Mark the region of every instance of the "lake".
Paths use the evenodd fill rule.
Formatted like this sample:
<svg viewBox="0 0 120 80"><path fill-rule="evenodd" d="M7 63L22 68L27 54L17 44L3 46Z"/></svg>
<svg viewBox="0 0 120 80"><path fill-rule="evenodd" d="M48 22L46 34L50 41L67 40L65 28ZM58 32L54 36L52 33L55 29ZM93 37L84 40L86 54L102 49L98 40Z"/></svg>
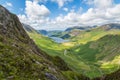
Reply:
<svg viewBox="0 0 120 80"><path fill-rule="evenodd" d="M55 41L55 42L60 43L68 42L70 40L65 40L61 38L57 37L49 37Z"/></svg>

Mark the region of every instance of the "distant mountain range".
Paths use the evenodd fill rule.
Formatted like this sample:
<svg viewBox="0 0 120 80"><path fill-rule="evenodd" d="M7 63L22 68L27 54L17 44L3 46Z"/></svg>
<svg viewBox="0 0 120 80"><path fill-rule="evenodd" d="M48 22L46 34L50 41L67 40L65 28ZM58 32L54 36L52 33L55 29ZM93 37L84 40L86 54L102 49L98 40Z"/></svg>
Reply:
<svg viewBox="0 0 120 80"><path fill-rule="evenodd" d="M106 24L99 26L76 26L68 28L64 31L66 31L71 32L69 31L76 30L82 30L80 31L85 30L83 31L87 30L90 30L96 28L97 27L101 28L100 27L104 29L120 29L120 24L116 23L109 23L111 24Z"/></svg>
<svg viewBox="0 0 120 80"><path fill-rule="evenodd" d="M64 31L55 30L51 31L41 30L37 30L38 32L39 33L46 36L53 37L58 37L64 39L68 39L74 36L76 36L85 31L89 31L95 29L99 30L97 29L101 30L105 30L108 31L106 30L116 29L120 29L120 24L114 23L109 23L111 24L107 24L99 26L81 26L83 27L79 26L76 26L68 28Z"/></svg>
<svg viewBox="0 0 120 80"><path fill-rule="evenodd" d="M88 30L94 27L93 25L93 27L87 26L81 26L83 27L79 26L75 26L68 28L64 31L68 31L69 32L73 30Z"/></svg>
<svg viewBox="0 0 120 80"><path fill-rule="evenodd" d="M107 24L100 26L98 26L98 29L106 30L107 32L107 30L116 29L120 29L120 24L116 23L109 23L111 24Z"/></svg>

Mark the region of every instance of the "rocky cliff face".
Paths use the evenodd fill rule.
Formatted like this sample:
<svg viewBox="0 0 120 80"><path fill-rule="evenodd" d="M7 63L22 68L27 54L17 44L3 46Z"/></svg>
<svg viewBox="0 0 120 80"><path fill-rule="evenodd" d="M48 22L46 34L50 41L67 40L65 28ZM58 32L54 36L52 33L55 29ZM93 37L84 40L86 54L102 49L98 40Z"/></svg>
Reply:
<svg viewBox="0 0 120 80"><path fill-rule="evenodd" d="M23 27L18 18L18 17L11 13L7 10L4 7L0 6L0 79L8 79L8 80L12 79L17 80L15 79L23 80L27 79L27 80L31 79L38 80L38 79L43 80L66 80L66 79L62 74L58 68L50 61L47 59L45 58L47 57L51 58L49 56L45 55L45 53L39 49L29 37L26 33Z"/></svg>

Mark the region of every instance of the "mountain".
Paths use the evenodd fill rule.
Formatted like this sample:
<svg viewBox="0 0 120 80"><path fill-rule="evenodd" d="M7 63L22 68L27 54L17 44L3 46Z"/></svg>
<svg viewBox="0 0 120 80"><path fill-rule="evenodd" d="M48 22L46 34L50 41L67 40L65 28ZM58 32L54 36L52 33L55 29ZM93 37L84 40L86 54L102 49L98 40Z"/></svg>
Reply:
<svg viewBox="0 0 120 80"><path fill-rule="evenodd" d="M44 35L44 36L53 37L62 37L60 36L64 34L64 32L63 31L57 30L48 31L44 30L37 30L38 33Z"/></svg>
<svg viewBox="0 0 120 80"><path fill-rule="evenodd" d="M83 26L75 26L73 27L67 28L65 31L69 32L73 30L88 30L92 28L92 27L87 26L81 27Z"/></svg>
<svg viewBox="0 0 120 80"><path fill-rule="evenodd" d="M38 32L36 30L29 25L28 25L24 23L22 23L24 29L28 32Z"/></svg>
<svg viewBox="0 0 120 80"><path fill-rule="evenodd" d="M99 26L99 29L105 30L109 31L107 30L116 29L120 29L120 24L116 23L109 23L111 24L107 24Z"/></svg>
<svg viewBox="0 0 120 80"><path fill-rule="evenodd" d="M77 36L82 32L86 31L90 31L91 29L97 27L95 26L90 26L92 27L88 26L76 26L68 28L60 34L63 34L59 36L63 39L69 39L73 37Z"/></svg>
<svg viewBox="0 0 120 80"><path fill-rule="evenodd" d="M92 60L96 59L94 60L96 61L101 60L106 61L110 61L111 60L116 56L120 55L119 52L120 54L120 44L119 46L120 40L120 35L107 35L101 38L96 41L88 42L87 44L79 46L78 48L82 47L81 48L81 50L82 51L78 52L78 56L79 55L85 59L89 61ZM90 52L91 51L93 52Z"/></svg>
<svg viewBox="0 0 120 80"><path fill-rule="evenodd" d="M63 39L67 39L71 37L69 34L65 34L60 37Z"/></svg>
<svg viewBox="0 0 120 80"><path fill-rule="evenodd" d="M67 71L67 70L71 71L67 66L65 62L61 59L58 57L52 57L48 56L45 52L39 49L35 44L33 40L29 38L29 37L23 28L23 26L20 22L17 16L11 13L7 10L4 7L0 6L0 79L3 80L5 79L10 80L32 80L30 79L35 80L70 80L66 75L61 72L63 71ZM87 78L83 76L82 75L83 80L86 80ZM55 63L59 63L56 61L62 61L58 64ZM31 32L32 31L27 28L27 30ZM78 76L79 78L79 75Z"/></svg>
<svg viewBox="0 0 120 80"><path fill-rule="evenodd" d="M106 24L99 26L95 26L97 25L93 26L89 27L91 26L82 26L84 27L76 26L65 29L67 30L64 30L69 32L73 30L85 30L83 31L88 30L90 30L98 27L104 29L108 30L113 29L120 29L120 24L116 23L109 23L111 24Z"/></svg>
<svg viewBox="0 0 120 80"><path fill-rule="evenodd" d="M54 30L52 31L48 31L48 36L51 37L60 37L61 36L63 31L58 30Z"/></svg>
<svg viewBox="0 0 120 80"><path fill-rule="evenodd" d="M82 36L87 33L94 32L98 33L97 32L97 31L100 32L103 32L104 30L105 33L115 30L113 31L118 30L116 31L120 30L120 24L116 23L109 23L111 24L107 24L99 26L94 26L88 27L90 26L86 27L87 26L81 27L77 26L69 28L66 29L64 33L66 33L60 37L66 39L70 39L73 38L74 39L79 37L79 39L81 35ZM69 35L69 37L67 36L66 38L66 35ZM100 31L100 30L101 30L102 31Z"/></svg>
<svg viewBox="0 0 120 80"><path fill-rule="evenodd" d="M98 76L112 73L113 72L118 70L120 65L119 63L120 59L119 61L120 55L120 44L119 46L120 40L120 35L106 35L104 36L99 39L98 40L89 42L83 45L78 45L75 47L68 50L71 50L71 53L75 53L73 54L76 55L79 60L83 60L87 65L89 65L91 71L90 71L90 75L87 71L89 71L89 70L86 70L86 75L87 74L89 74L88 76Z"/></svg>
<svg viewBox="0 0 120 80"><path fill-rule="evenodd" d="M54 80L61 79L66 80L62 74L59 69L57 69L55 65L51 62L45 58L45 56L47 57L44 52L39 49L29 37L26 33L23 27L18 18L18 17L11 13L7 10L4 7L0 6L0 67L0 79L9 79L7 80L14 79L14 80L18 79L22 80L27 79L40 79L44 80L51 79L49 80L54 79Z"/></svg>
<svg viewBox="0 0 120 80"><path fill-rule="evenodd" d="M45 30L37 30L38 33L43 35L47 35L49 33Z"/></svg>

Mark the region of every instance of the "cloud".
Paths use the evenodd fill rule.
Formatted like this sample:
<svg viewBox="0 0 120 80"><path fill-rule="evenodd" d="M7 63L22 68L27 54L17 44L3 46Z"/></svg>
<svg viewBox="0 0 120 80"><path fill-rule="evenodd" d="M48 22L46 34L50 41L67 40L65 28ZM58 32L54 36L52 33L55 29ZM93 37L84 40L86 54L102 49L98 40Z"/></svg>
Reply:
<svg viewBox="0 0 120 80"><path fill-rule="evenodd" d="M69 2L72 2L74 0L51 0L52 2L56 2L59 6L59 8L63 7L64 5L65 4Z"/></svg>
<svg viewBox="0 0 120 80"><path fill-rule="evenodd" d="M26 6L25 10L27 15L27 17L34 19L38 18L39 17L44 17L49 15L50 13L50 12L47 7L43 5L39 5L38 3L33 1L34 2L30 1L26 1Z"/></svg>
<svg viewBox="0 0 120 80"><path fill-rule="evenodd" d="M66 12L68 12L68 8L64 8L62 9Z"/></svg>
<svg viewBox="0 0 120 80"><path fill-rule="evenodd" d="M6 3L2 5L7 8L9 7L13 7L12 3L8 2L4 2Z"/></svg>
<svg viewBox="0 0 120 80"><path fill-rule="evenodd" d="M34 2L38 3L41 2L39 3L44 3L48 1L49 0L34 0Z"/></svg>
<svg viewBox="0 0 120 80"><path fill-rule="evenodd" d="M115 4L113 0L85 0L87 1L86 4L91 5L89 9L85 12L82 12L84 8L80 7L79 10L75 11L74 8L71 8L70 12L66 7L62 8L63 10L69 12L65 15L63 15L61 14L53 19L54 18L50 19L49 16L50 12L51 13L47 7L43 5L39 5L38 2L34 1L33 2L31 1L26 2L26 6L25 11L26 15L18 15L21 21L31 25L32 26L37 29L47 29L49 30L58 29L59 26L59 29L64 29L68 27L77 26L89 26L100 25L109 23L120 22L120 4ZM60 3L62 4L59 3L61 7L69 0L62 0L60 1L64 1ZM55 0L57 2L61 0Z"/></svg>
<svg viewBox="0 0 120 80"><path fill-rule="evenodd" d="M94 3L95 7L99 8L103 8L101 9L111 7L113 6L113 0L94 0Z"/></svg>
<svg viewBox="0 0 120 80"><path fill-rule="evenodd" d="M120 4L114 4L113 0L91 0L94 1L89 4L92 5L90 4L94 5L93 7L89 8L86 12L82 13L81 14L82 9L80 6L80 10L77 12L74 11L74 10L68 13L67 15L63 16L60 15L54 19L56 20L52 21L56 24L62 24L58 26L66 27L77 26L77 25L82 26L89 26L100 25L109 23L120 22L120 9L119 11L120 7ZM103 3L106 2L106 4Z"/></svg>
<svg viewBox="0 0 120 80"><path fill-rule="evenodd" d="M32 26L37 27L39 24L39 26L42 25L42 24L47 22L48 20L49 22L49 18L48 17L50 13L49 9L44 5L40 5L37 0L32 1L28 1L28 0L26 2L25 15L19 14L18 17L20 18L21 22L29 24Z"/></svg>
<svg viewBox="0 0 120 80"><path fill-rule="evenodd" d="M83 0L83 2L89 5L92 5L97 8L107 8L113 6L114 2L113 0Z"/></svg>
<svg viewBox="0 0 120 80"><path fill-rule="evenodd" d="M6 2L6 6L11 7L13 6L12 3L8 2Z"/></svg>
<svg viewBox="0 0 120 80"><path fill-rule="evenodd" d="M13 9L13 4L10 2L6 2L2 5L5 7L9 10L12 11Z"/></svg>

